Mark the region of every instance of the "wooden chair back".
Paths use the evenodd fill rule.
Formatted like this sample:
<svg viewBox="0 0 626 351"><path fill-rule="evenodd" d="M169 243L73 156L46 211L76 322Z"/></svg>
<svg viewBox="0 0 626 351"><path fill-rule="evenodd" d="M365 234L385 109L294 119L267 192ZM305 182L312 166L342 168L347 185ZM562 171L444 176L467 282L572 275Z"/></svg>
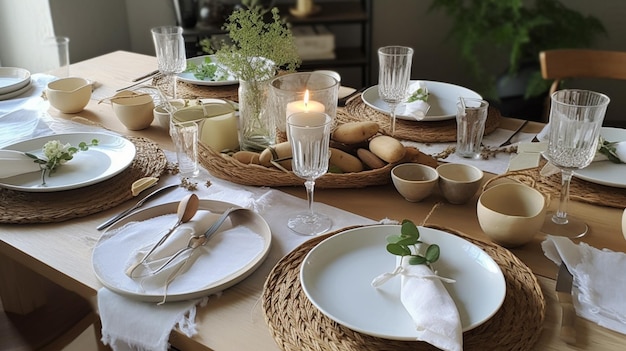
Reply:
<svg viewBox="0 0 626 351"><path fill-rule="evenodd" d="M626 80L626 52L594 50L588 49L554 49L540 52L539 56L542 76L545 79L554 79L550 89L550 94L557 90L561 81L568 78L600 78Z"/></svg>

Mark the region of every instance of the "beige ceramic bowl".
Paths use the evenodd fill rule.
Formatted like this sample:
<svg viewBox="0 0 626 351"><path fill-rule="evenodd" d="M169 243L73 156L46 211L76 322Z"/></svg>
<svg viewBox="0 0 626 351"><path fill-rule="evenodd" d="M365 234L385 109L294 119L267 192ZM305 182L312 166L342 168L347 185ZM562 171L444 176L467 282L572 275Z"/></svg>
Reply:
<svg viewBox="0 0 626 351"><path fill-rule="evenodd" d="M439 187L442 194L447 201L453 204L462 204L468 202L476 193L480 186L484 173L476 167L470 165L453 163L447 163L439 166L436 169L439 175Z"/></svg>
<svg viewBox="0 0 626 351"><path fill-rule="evenodd" d="M92 93L92 86L90 82L84 78L74 77L67 78L62 78L49 83L46 88L46 97L52 106L61 112L66 113L76 113L82 111L88 103Z"/></svg>
<svg viewBox="0 0 626 351"><path fill-rule="evenodd" d="M154 103L152 97L148 94L140 94L130 91L121 91L111 98L111 103L115 114L125 127L130 130L141 130L149 127L154 119L153 111L154 109Z"/></svg>
<svg viewBox="0 0 626 351"><path fill-rule="evenodd" d="M530 241L541 228L545 219L547 206L545 197L536 189L520 183L502 183L484 191L479 198L477 206L477 216L482 230L494 241L505 247L514 247L522 245Z"/></svg>
<svg viewBox="0 0 626 351"><path fill-rule="evenodd" d="M160 126L166 130L169 130L170 120L170 113L166 111L165 106L160 104L153 109L153 113L154 119L156 119ZM169 101L173 108L177 110L183 108L185 104L184 100L180 99L175 100Z"/></svg>
<svg viewBox="0 0 626 351"><path fill-rule="evenodd" d="M406 163L395 166L392 170L391 173L393 183L398 192L408 201L413 202L418 202L429 196L433 191L437 183L438 177L437 171L433 168L426 165L415 163Z"/></svg>

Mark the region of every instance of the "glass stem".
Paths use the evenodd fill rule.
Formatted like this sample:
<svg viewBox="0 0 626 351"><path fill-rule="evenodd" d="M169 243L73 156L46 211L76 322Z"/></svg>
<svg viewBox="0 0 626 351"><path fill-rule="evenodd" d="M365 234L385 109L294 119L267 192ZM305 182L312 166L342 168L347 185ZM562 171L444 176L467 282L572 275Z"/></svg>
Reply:
<svg viewBox="0 0 626 351"><path fill-rule="evenodd" d="M560 197L559 206L557 211L554 215L552 219L553 222L559 224L568 224L567 214L567 210L569 197L569 192L570 184L573 172L570 170L562 170L562 180Z"/></svg>
<svg viewBox="0 0 626 351"><path fill-rule="evenodd" d="M390 107L391 125L391 135L393 136L395 135L396 121L396 109L397 105L395 104L391 104Z"/></svg>
<svg viewBox="0 0 626 351"><path fill-rule="evenodd" d="M172 87L172 99L176 99L177 97L177 84L176 75L174 74L170 74L170 83Z"/></svg>
<svg viewBox="0 0 626 351"><path fill-rule="evenodd" d="M308 209L310 213L313 213L313 209L312 206L314 199L314 191L315 181L310 179L309 179L305 181L305 185L307 193Z"/></svg>

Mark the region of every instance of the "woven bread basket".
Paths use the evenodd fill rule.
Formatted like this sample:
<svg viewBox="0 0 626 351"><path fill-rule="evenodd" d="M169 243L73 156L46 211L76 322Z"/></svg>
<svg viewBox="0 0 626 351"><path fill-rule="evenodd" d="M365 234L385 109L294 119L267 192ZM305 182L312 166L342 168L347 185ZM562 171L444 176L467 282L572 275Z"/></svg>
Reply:
<svg viewBox="0 0 626 351"><path fill-rule="evenodd" d="M303 186L304 180L293 173L256 164L245 164L226 154L216 152L200 141L199 146L199 161L212 175L238 184L254 186ZM318 188L360 188L368 186L388 184L391 179L390 171L397 164L389 164L381 168L354 173L346 173L340 174L328 173L317 179L314 185Z"/></svg>

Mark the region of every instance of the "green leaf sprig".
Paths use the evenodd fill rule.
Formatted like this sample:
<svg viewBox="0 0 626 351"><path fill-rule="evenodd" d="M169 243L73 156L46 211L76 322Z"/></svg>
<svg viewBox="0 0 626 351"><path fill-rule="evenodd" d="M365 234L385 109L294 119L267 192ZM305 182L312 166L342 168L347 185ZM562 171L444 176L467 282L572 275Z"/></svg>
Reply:
<svg viewBox="0 0 626 351"><path fill-rule="evenodd" d="M229 75L225 70L219 67L212 59L213 58L207 56L199 65L192 62L188 62L185 72L193 74L195 78L201 80L220 81L228 79Z"/></svg>
<svg viewBox="0 0 626 351"><path fill-rule="evenodd" d="M420 100L427 102L429 94L428 89L424 87L425 88L420 88L415 91L411 94L407 100L408 103L414 102Z"/></svg>
<svg viewBox="0 0 626 351"><path fill-rule="evenodd" d="M409 260L409 264L414 265L418 265L423 264L430 265L438 260L440 255L440 249L438 245L434 244L428 245L423 256L421 253L420 247L422 247L426 244L419 240L420 234L416 225L411 221L405 218L402 222L400 235L391 235L386 238L388 243L386 247L388 252L394 255L401 256L410 256Z"/></svg>
<svg viewBox="0 0 626 351"><path fill-rule="evenodd" d="M46 184L45 179L46 171L50 175L55 171L58 166L72 159L74 154L80 151L87 151L90 146L97 146L99 142L97 139L92 139L91 143L80 142L77 147L72 146L68 143L63 145L59 140L52 140L45 143L42 149L43 154L45 158L40 158L32 153L25 153L25 155L33 159L40 167L42 171L42 185Z"/></svg>
<svg viewBox="0 0 626 351"><path fill-rule="evenodd" d="M610 161L617 164L624 163L621 159L617 153L617 149L616 147L619 142L610 142L605 140L604 138L600 137L598 152L606 156L608 159Z"/></svg>

